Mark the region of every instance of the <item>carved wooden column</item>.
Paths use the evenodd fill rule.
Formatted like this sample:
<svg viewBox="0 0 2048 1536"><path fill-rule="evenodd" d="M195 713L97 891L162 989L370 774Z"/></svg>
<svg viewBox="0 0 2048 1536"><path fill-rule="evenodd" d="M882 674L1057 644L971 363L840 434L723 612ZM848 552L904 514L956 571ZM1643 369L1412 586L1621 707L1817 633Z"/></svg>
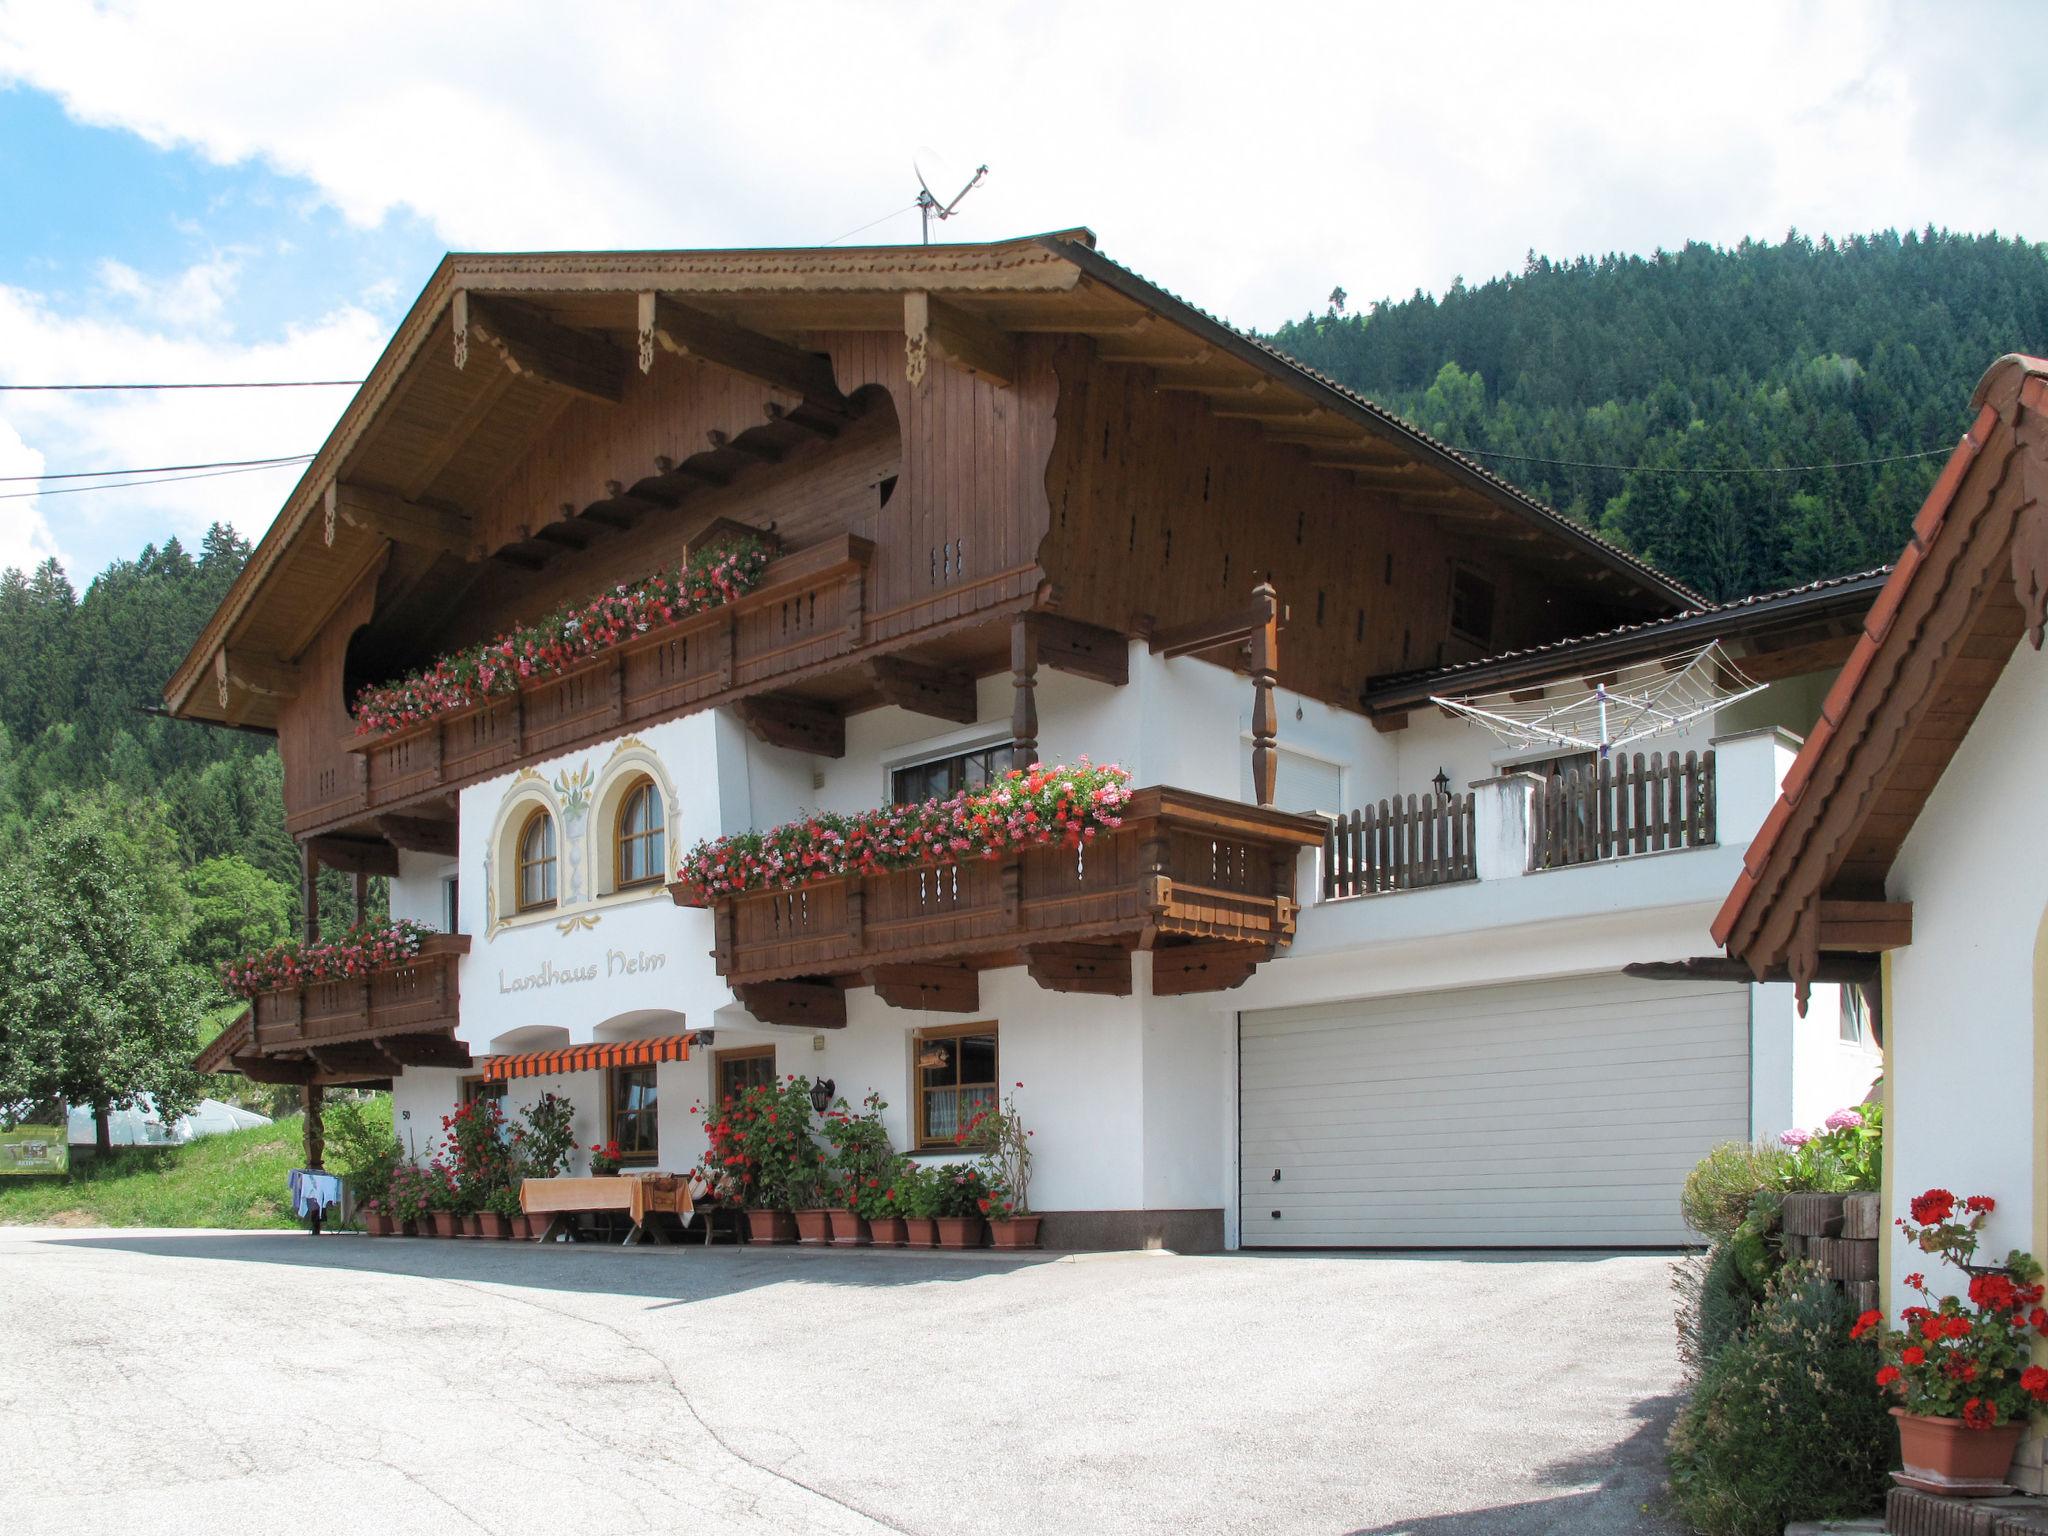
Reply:
<svg viewBox="0 0 2048 1536"><path fill-rule="evenodd" d="M1250 668L1254 684L1252 775L1255 798L1260 806L1274 805L1277 774L1277 713L1274 695L1278 662L1277 649L1278 608L1276 591L1270 583L1261 583L1254 591L1253 598L1259 621L1251 636Z"/></svg>
<svg viewBox="0 0 2048 1536"><path fill-rule="evenodd" d="M1012 725L1013 746L1012 767L1029 770L1039 757L1039 722L1035 694L1038 659L1038 634L1030 615L1024 614L1012 621L1011 652L1014 691Z"/></svg>

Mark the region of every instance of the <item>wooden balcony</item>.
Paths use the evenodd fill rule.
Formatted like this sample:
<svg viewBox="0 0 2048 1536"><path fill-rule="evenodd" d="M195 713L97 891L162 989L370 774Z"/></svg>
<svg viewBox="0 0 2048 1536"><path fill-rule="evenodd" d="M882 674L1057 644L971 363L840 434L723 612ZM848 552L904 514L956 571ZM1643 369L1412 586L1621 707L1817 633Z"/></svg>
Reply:
<svg viewBox="0 0 2048 1536"><path fill-rule="evenodd" d="M378 969L361 978L318 981L256 994L247 1013L202 1053L197 1063L200 1071L239 1071L257 1081L292 1083L364 1082L386 1079L407 1065L469 1066L469 1053L452 1037L459 1018L459 962L470 946L469 936L433 934L424 940L421 953L409 963Z"/></svg>
<svg viewBox="0 0 2048 1536"><path fill-rule="evenodd" d="M1124 995L1131 991L1131 952L1142 947L1153 954L1153 993L1162 996L1237 986L1293 937L1296 916L1295 873L1300 849L1323 842L1324 820L1156 786L1134 793L1121 826L1079 850L1048 846L1022 850L1003 859L934 864L875 875L830 878L791 890L753 892L714 901L716 966L757 1018L821 1028L844 1022L843 987L869 983L893 1006L966 1012L978 1008L978 970L1022 963L1041 984L1054 990Z"/></svg>
<svg viewBox="0 0 2048 1536"><path fill-rule="evenodd" d="M843 535L774 560L756 588L744 598L625 642L567 673L522 684L517 691L426 723L352 740L353 772L326 770L318 775L306 804L292 806L287 826L300 836L461 788L534 759L595 745L631 728L733 700L838 664L865 644L870 620L864 602L870 543L854 535Z"/></svg>

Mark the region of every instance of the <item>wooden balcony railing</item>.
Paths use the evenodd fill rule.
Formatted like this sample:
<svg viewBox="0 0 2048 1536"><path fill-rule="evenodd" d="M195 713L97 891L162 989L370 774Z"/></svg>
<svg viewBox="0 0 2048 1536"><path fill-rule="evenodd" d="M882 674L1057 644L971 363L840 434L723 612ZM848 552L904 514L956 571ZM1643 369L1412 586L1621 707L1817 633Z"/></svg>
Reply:
<svg viewBox="0 0 2048 1536"><path fill-rule="evenodd" d="M1539 870L1579 865L1622 856L1714 844L1717 838L1714 751L1634 756L1618 754L1596 767L1572 770L1547 780L1533 796L1530 869Z"/></svg>
<svg viewBox="0 0 2048 1536"><path fill-rule="evenodd" d="M1133 793L1121 825L1082 849L1034 846L997 859L934 864L873 875L835 877L790 890L760 891L714 900L716 966L756 1014L780 1022L843 1022L843 1006L784 984L800 979L812 984L868 980L898 1006L972 1008L972 972L990 964L1026 964L1042 984L1062 990L1128 993L1131 949L1142 944L1154 953L1154 992L1190 992L1235 985L1294 936L1296 855L1323 840L1324 820L1157 786Z"/></svg>
<svg viewBox="0 0 2048 1536"><path fill-rule="evenodd" d="M353 741L354 774L325 768L315 776L309 803L291 806L287 826L297 836L435 792L449 792L532 759L599 743L634 725L665 719L847 655L864 644L866 574L872 545L855 535L842 535L772 561L759 585L742 599L629 640L567 673L522 684L517 691L422 724Z"/></svg>
<svg viewBox="0 0 2048 1536"><path fill-rule="evenodd" d="M248 1053L259 1057L302 1056L329 1048L397 1037L445 1036L455 1028L459 1013L458 963L470 946L469 936L437 934L425 938L420 955L408 963L376 970L361 978L319 981L257 994L250 1003Z"/></svg>
<svg viewBox="0 0 2048 1536"><path fill-rule="evenodd" d="M1477 879L1475 852L1475 795L1469 793L1458 795L1428 795L1381 801L1337 818L1330 826L1325 842L1323 893L1325 900L1443 885Z"/></svg>

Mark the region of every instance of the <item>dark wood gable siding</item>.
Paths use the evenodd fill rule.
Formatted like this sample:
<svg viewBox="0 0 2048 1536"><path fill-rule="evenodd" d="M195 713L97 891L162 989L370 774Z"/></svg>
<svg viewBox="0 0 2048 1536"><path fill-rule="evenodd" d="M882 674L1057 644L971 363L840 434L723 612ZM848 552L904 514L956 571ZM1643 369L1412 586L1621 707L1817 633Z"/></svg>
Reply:
<svg viewBox="0 0 2048 1536"><path fill-rule="evenodd" d="M1191 393L1159 391L1145 367L1096 363L1087 342L1060 344L1059 438L1047 476L1051 520L1041 560L1066 612L1096 624L1132 629L1145 615L1162 626L1196 621L1245 603L1255 583L1270 578L1289 614L1281 642L1283 685L1352 708L1368 675L1477 654L1476 648L1449 637L1449 606L1453 565L1463 563L1494 581L1497 591L1494 650L1582 630L1609 610L1530 575L1498 546L1454 538L1438 522L1357 485L1344 472L1311 467L1306 450L1273 443L1252 423L1218 417Z"/></svg>

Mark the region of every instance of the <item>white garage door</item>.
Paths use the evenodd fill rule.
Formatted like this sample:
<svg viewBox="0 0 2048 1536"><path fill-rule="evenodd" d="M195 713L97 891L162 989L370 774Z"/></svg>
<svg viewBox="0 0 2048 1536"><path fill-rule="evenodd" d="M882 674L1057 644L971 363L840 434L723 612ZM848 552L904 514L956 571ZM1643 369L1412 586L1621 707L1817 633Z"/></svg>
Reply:
<svg viewBox="0 0 2048 1536"><path fill-rule="evenodd" d="M1240 1063L1241 1241L1245 1246L1649 1246L1692 1241L1676 1206L1684 1175L1711 1145L1749 1136L1749 993L1742 985L1650 982L1618 976L1595 976L1243 1014Z"/></svg>

